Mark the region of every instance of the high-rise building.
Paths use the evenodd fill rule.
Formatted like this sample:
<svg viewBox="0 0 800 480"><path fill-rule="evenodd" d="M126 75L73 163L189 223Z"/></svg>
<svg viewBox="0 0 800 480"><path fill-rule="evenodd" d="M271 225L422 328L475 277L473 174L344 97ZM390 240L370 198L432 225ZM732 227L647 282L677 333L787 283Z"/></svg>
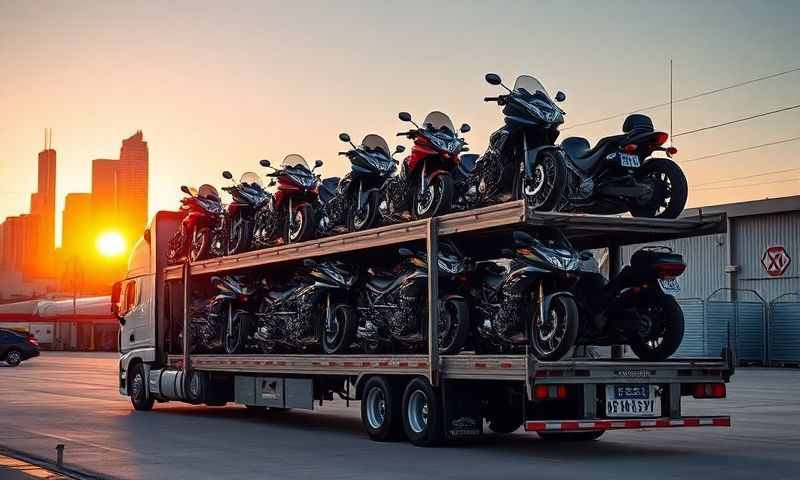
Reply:
<svg viewBox="0 0 800 480"><path fill-rule="evenodd" d="M87 249L87 245L92 245L92 237L90 229L92 214L92 194L88 193L70 193L66 195L65 206L63 212L61 253L63 258L70 258L76 255L79 255Z"/></svg>
<svg viewBox="0 0 800 480"><path fill-rule="evenodd" d="M120 213L118 209L118 161L109 159L96 159L92 161L91 196L91 219L89 223L93 234L108 230L117 230L120 225Z"/></svg>
<svg viewBox="0 0 800 480"><path fill-rule="evenodd" d="M118 169L118 207L121 214L123 232L128 241L132 242L140 236L147 224L148 200L149 154L147 142L143 140L143 135L141 129L132 136L123 140L121 148Z"/></svg>

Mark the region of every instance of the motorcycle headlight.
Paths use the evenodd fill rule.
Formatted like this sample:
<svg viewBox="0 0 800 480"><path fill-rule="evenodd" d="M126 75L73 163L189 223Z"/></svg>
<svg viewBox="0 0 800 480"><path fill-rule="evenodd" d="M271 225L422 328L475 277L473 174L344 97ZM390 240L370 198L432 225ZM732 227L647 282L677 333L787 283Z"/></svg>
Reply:
<svg viewBox="0 0 800 480"><path fill-rule="evenodd" d="M439 270L449 274L456 274L460 273L464 271L464 267L463 262L459 262L457 261L453 262L449 262L444 260L440 258L437 263Z"/></svg>

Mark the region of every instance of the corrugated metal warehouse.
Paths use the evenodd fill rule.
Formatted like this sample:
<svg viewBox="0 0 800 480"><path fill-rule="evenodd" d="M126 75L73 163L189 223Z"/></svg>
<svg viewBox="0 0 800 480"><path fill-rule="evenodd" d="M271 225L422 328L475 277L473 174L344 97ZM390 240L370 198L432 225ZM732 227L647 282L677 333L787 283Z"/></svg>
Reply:
<svg viewBox="0 0 800 480"><path fill-rule="evenodd" d="M728 330L734 338L740 360L744 363L800 364L800 196L787 197L713 206L687 210L684 215L725 212L728 218L727 233L662 242L684 256L688 266L686 272L679 278L682 289L679 299L686 318L686 333L679 354L716 355L727 340ZM622 259L626 263L639 245L623 248Z"/></svg>

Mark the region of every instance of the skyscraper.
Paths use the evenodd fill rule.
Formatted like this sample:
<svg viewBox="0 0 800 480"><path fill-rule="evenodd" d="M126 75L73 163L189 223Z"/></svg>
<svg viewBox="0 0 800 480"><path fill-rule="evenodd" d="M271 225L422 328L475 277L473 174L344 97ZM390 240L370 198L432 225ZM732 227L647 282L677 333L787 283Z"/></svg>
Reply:
<svg viewBox="0 0 800 480"><path fill-rule="evenodd" d="M147 142L143 140L143 135L141 129L132 136L123 140L120 152L117 178L118 182L118 207L121 214L123 232L128 241L132 242L141 235L147 223L148 204L149 154Z"/></svg>
<svg viewBox="0 0 800 480"><path fill-rule="evenodd" d="M120 223L120 213L118 209L119 202L118 197L118 161L109 159L94 159L92 163L91 190L91 222L87 222L92 228L92 234L95 235L102 231L119 229Z"/></svg>
<svg viewBox="0 0 800 480"><path fill-rule="evenodd" d="M70 193L66 195L63 213L62 236L62 254L66 259L85 252L87 245L92 245L92 237L88 227L89 227L92 216L92 194L88 193Z"/></svg>

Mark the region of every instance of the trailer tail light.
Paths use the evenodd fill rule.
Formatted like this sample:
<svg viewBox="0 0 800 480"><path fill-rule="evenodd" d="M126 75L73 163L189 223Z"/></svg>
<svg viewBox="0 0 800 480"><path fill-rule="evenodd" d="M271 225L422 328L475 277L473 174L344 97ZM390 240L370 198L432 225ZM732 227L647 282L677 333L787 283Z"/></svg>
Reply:
<svg viewBox="0 0 800 480"><path fill-rule="evenodd" d="M542 400L565 399L568 393L566 385L537 385L534 389L534 400Z"/></svg>
<svg viewBox="0 0 800 480"><path fill-rule="evenodd" d="M726 398L726 385L723 383L714 383L712 384L696 384L694 387L694 398Z"/></svg>
<svg viewBox="0 0 800 480"><path fill-rule="evenodd" d="M680 263L661 263L654 266L656 271L659 278L674 278L680 276L684 272L686 268L686 264Z"/></svg>

